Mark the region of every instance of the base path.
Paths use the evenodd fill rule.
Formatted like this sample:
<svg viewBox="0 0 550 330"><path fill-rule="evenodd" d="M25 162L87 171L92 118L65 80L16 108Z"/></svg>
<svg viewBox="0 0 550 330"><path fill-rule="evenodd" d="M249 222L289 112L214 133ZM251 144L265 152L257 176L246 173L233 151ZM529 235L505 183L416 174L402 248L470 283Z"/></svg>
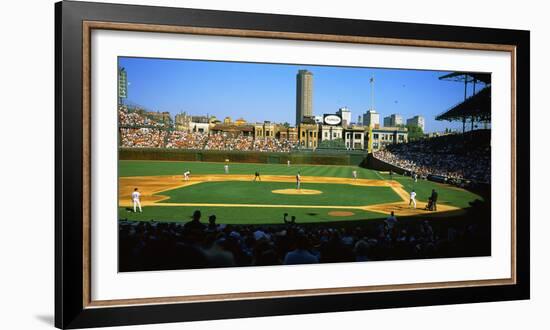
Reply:
<svg viewBox="0 0 550 330"><path fill-rule="evenodd" d="M189 180L184 180L183 175L169 176L153 176L119 177L119 207L132 207L131 194L134 188L138 188L142 195L142 206L155 206L172 207L176 206L221 207L300 208L311 208L359 210L388 214L393 210L396 215L405 216L426 213L447 212L459 209L455 207L438 203L438 211L428 211L423 208L412 209L408 207L409 199L409 194L399 182L390 180L359 179L330 177L303 176L301 183L324 183L347 184L361 186L390 187L403 200L399 202L363 206L315 205L272 205L238 204L190 203L163 203L168 197L161 194L162 192L205 182L242 181L253 181L254 175L218 174L210 175L192 175ZM262 182L282 182L295 183L295 176L273 175L262 175ZM323 192L317 190L305 189L280 189L271 192L297 195L318 194ZM416 200L419 206L426 205L427 201Z"/></svg>

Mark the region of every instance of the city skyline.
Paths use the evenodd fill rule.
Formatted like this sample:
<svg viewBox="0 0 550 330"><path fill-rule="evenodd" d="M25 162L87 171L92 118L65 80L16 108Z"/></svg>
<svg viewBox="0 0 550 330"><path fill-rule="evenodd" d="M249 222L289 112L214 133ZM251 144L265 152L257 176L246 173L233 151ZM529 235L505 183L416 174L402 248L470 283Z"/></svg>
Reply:
<svg viewBox="0 0 550 330"><path fill-rule="evenodd" d="M301 65L187 60L157 59L119 57L119 66L125 68L129 84L127 100L155 111L168 111L173 116L182 112L198 115L214 115L221 119L228 116L234 119L241 117L250 122L268 121L294 124L296 116L297 78L298 70L308 70L315 78L313 97L313 115L336 113L339 108L346 107L352 112L352 119L364 114L371 106L370 78L375 77L375 110L384 117L397 113L406 119L419 115L425 118L426 132L442 131L447 128L456 129L461 128L461 123L440 122L435 120L435 116L464 100L464 84L438 80L448 71L434 71ZM469 87L468 96L473 93Z"/></svg>

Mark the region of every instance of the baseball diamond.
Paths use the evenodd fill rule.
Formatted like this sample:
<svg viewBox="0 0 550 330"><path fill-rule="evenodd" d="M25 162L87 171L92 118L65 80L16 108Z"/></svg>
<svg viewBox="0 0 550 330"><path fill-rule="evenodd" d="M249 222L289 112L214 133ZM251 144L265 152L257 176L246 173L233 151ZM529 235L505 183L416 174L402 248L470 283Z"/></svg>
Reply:
<svg viewBox="0 0 550 330"><path fill-rule="evenodd" d="M228 214L218 217L218 222L238 224L277 222L283 212L297 212L304 216L298 220L308 222L380 218L394 211L395 215L404 216L432 213L423 208L408 208L409 192L413 187L419 192L418 205L426 205L430 190L436 188L447 198L440 203L436 212L441 213L460 210L470 202L481 197L464 189L428 181L414 183L409 177L394 175L393 180L389 180L389 174L354 166L342 166L302 165L289 168L285 165L271 164L231 164L231 174L224 174L224 163L212 163L150 161L120 161L119 196L119 214L121 218L133 220L151 220L186 221L194 208L208 208L217 214ZM139 187L142 194L143 213L128 212L132 206L130 196L135 187ZM299 170L302 174L302 189L296 189L293 173ZM262 216L266 208L280 214L269 219ZM254 171L262 172L262 182L254 182ZM181 173L188 169L192 174L187 181ZM353 179L350 174L355 170L359 173L359 179ZM251 217L243 217L243 210ZM230 207L233 212L223 212ZM168 208L176 212L169 214ZM187 214L178 211L189 210ZM303 212L308 210L316 210L316 212Z"/></svg>

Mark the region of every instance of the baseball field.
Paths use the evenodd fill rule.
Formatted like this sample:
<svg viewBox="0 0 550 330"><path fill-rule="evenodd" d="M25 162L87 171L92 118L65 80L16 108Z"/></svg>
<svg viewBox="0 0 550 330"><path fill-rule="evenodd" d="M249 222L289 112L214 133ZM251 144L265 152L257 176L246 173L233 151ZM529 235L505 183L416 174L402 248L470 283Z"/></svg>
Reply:
<svg viewBox="0 0 550 330"><path fill-rule="evenodd" d="M121 160L119 164L119 219L188 222L194 210L200 209L206 222L208 215L216 214L218 223L233 224L264 224L281 223L284 212L294 216L299 223L362 220L385 218L392 210L398 216L407 216L426 214L444 215L450 211L458 211L467 208L470 202L483 197L463 189L448 185L422 180L415 182L409 177L372 170L356 166L272 164L189 162ZM134 213L130 196L135 187L142 193L143 213ZM424 210L432 189L436 189L439 195L437 212ZM409 208L409 193L414 189L417 194L417 209ZM300 189L296 189L296 175L299 171L301 178ZM187 181L182 174L187 171L191 173ZM259 172L260 180L255 180L255 172ZM224 167L227 163L230 172L225 173ZM357 171L357 180L352 177L353 171Z"/></svg>

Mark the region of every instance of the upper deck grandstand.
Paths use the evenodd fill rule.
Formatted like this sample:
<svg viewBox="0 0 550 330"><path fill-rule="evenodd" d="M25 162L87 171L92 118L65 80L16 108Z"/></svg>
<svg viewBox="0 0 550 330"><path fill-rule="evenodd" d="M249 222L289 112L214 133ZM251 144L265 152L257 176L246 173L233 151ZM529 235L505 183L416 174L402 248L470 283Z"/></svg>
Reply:
<svg viewBox="0 0 550 330"><path fill-rule="evenodd" d="M391 145L385 150L376 152L374 156L378 159L394 165L407 171L416 173L421 176L435 175L450 180L472 180L485 183L490 183L491 151L491 130L486 128L490 125L491 113L491 82L489 74L452 72L441 77L439 79L464 83L464 100L436 116L436 120L455 121L463 122L463 132L438 137L428 138L419 141L396 145ZM468 84L472 84L473 94L467 98ZM470 131L466 132L466 123L469 119L471 124ZM484 87L476 92L476 86L479 82ZM478 128L481 123L484 128Z"/></svg>

